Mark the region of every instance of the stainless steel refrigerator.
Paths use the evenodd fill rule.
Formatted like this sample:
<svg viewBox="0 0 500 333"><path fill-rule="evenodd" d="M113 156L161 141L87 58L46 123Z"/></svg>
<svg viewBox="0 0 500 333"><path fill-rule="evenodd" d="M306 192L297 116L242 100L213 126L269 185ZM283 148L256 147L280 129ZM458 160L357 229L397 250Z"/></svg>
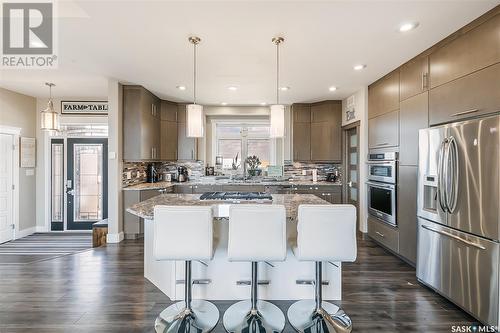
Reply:
<svg viewBox="0 0 500 333"><path fill-rule="evenodd" d="M500 175L500 116L496 115L419 130L419 159L417 209L418 223L417 274L419 281L430 287L462 308L484 324L500 326L499 317L500 213Z"/></svg>

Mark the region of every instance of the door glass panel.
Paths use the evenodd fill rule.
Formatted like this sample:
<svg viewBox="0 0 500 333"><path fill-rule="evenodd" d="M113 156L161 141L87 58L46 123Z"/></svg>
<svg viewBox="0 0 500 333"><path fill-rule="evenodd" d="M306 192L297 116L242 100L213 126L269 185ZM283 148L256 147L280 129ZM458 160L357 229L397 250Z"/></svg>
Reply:
<svg viewBox="0 0 500 333"><path fill-rule="evenodd" d="M103 195L102 177L103 177L102 171L103 167L102 164L103 144L74 144L74 222L85 222L98 220L102 219Z"/></svg>
<svg viewBox="0 0 500 333"><path fill-rule="evenodd" d="M64 179L64 170L63 165L64 161L63 148L63 144L59 144L53 143L51 146L51 178L52 182L51 193L52 196L51 201L51 220L54 222L63 222L64 193L63 185Z"/></svg>
<svg viewBox="0 0 500 333"><path fill-rule="evenodd" d="M357 147L357 134L352 134L350 137L350 147L353 148Z"/></svg>
<svg viewBox="0 0 500 333"><path fill-rule="evenodd" d="M357 181L357 170L350 170L350 181L354 182L352 183L357 183L358 179Z"/></svg>
<svg viewBox="0 0 500 333"><path fill-rule="evenodd" d="M357 163L357 152L354 152L350 154L350 164L352 165L356 165Z"/></svg>
<svg viewBox="0 0 500 333"><path fill-rule="evenodd" d="M353 201L357 201L358 193L357 189L355 188L350 188L350 200Z"/></svg>

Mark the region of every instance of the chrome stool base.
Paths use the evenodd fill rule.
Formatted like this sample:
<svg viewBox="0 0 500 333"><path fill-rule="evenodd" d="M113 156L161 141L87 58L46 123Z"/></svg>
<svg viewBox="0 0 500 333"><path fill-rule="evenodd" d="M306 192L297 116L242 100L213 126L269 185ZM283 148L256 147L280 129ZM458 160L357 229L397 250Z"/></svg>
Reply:
<svg viewBox="0 0 500 333"><path fill-rule="evenodd" d="M244 300L236 303L230 306L224 313L223 320L224 327L228 333L279 333L283 331L285 324L285 318L283 312L275 305L267 301L257 300L257 312L253 313L251 311L251 300Z"/></svg>
<svg viewBox="0 0 500 333"><path fill-rule="evenodd" d="M160 313L155 322L155 333L207 333L213 331L219 320L219 311L213 303L203 300L191 300L191 310L186 309L184 301L178 302L168 307Z"/></svg>
<svg viewBox="0 0 500 333"><path fill-rule="evenodd" d="M303 300L293 303L288 310L287 315L289 321L291 325L297 332L320 333L349 333L352 329L352 321L344 312L344 311L334 304L322 301L320 310L316 310L316 305L315 300Z"/></svg>

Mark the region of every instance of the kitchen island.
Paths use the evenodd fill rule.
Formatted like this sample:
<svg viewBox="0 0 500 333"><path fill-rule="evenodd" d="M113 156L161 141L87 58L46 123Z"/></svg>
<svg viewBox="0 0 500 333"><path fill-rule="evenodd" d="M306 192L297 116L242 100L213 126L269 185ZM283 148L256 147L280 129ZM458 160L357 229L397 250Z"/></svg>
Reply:
<svg viewBox="0 0 500 333"><path fill-rule="evenodd" d="M315 266L313 262L298 262L290 249L296 241L297 231L297 214L298 206L302 204L329 204L328 202L312 194L272 194L272 201L243 201L237 202L200 200L200 194L162 194L127 208L128 212L144 219L144 276L154 284L172 300L179 300L183 298L183 292L184 266L183 262L165 261L156 261L153 254L154 224L154 206L159 205L181 206L198 205L205 205L212 206L214 213L214 235L217 239L214 256L212 261L205 263L194 261L192 265L192 274L194 282L193 291L194 298L200 298L210 300L236 300L248 298L250 289L251 264L242 262L231 262L227 261L228 219L229 204L279 204L285 206L287 218L287 234L288 244L287 257L285 262L259 263L259 293L263 299L278 300L287 300L312 298L314 294L313 285L308 282L314 280ZM323 273L324 283L323 294L325 299L340 300L341 296L341 263L325 263ZM254 243L259 247L259 239Z"/></svg>

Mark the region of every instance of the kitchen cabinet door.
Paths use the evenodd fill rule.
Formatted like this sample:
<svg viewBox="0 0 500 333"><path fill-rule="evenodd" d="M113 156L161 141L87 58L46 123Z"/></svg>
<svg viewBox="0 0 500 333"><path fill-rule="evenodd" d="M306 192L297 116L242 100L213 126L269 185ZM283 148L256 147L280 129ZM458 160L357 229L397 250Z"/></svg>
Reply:
<svg viewBox="0 0 500 333"><path fill-rule="evenodd" d="M335 125L330 122L311 123L311 160L319 162L322 161L341 161L341 144L340 125Z"/></svg>
<svg viewBox="0 0 500 333"><path fill-rule="evenodd" d="M428 90L428 56L416 58L405 64L400 68L400 100L402 101L408 98L416 95Z"/></svg>
<svg viewBox="0 0 500 333"><path fill-rule="evenodd" d="M311 106L308 104L293 104L292 107L293 119L294 123L310 123L311 121Z"/></svg>
<svg viewBox="0 0 500 333"><path fill-rule="evenodd" d="M396 253L398 253L400 244L399 237L399 230L371 216L368 216L368 235L373 239L382 245Z"/></svg>
<svg viewBox="0 0 500 333"><path fill-rule="evenodd" d="M378 81L369 86L368 93L368 115L370 119L392 111L399 109L400 94L399 93L399 85L400 81L399 70L395 70Z"/></svg>
<svg viewBox="0 0 500 333"><path fill-rule="evenodd" d="M435 88L430 90L429 95L429 121L430 125L457 121L469 117L500 111L500 63L499 63Z"/></svg>
<svg viewBox="0 0 500 333"><path fill-rule="evenodd" d="M401 165L412 165L416 166L418 163L418 131L428 127L428 92L424 92L401 102L399 118L400 129L399 150L399 161Z"/></svg>
<svg viewBox="0 0 500 333"><path fill-rule="evenodd" d="M190 185L180 183L175 185L175 193L180 194L192 194L193 192L193 187L194 186Z"/></svg>
<svg viewBox="0 0 500 333"><path fill-rule="evenodd" d="M412 263L416 264L417 240L417 220L416 216L417 212L417 178L418 166L405 166L399 165L399 177L397 205L397 220L399 232L399 254L408 260Z"/></svg>
<svg viewBox="0 0 500 333"><path fill-rule="evenodd" d="M397 110L392 112L384 114L374 118L370 119L368 123L369 127L369 148L377 148L394 147L398 146L399 142L399 110Z"/></svg>
<svg viewBox="0 0 500 333"><path fill-rule="evenodd" d="M177 104L169 101L161 101L161 108L160 119L163 121L177 122L177 116L178 108Z"/></svg>
<svg viewBox="0 0 500 333"><path fill-rule="evenodd" d="M165 121L161 120L161 152L160 156L162 160L166 160L173 161L177 160L177 155L178 143L177 122L173 121Z"/></svg>
<svg viewBox="0 0 500 333"><path fill-rule="evenodd" d="M432 53L429 57L430 69L430 87L433 88L459 78L496 63L500 62L500 15L498 14L475 28L456 38Z"/></svg>
<svg viewBox="0 0 500 333"><path fill-rule="evenodd" d="M311 123L294 123L293 128L293 161L311 161Z"/></svg>
<svg viewBox="0 0 500 333"><path fill-rule="evenodd" d="M178 112L178 125L177 129L178 137L178 147L177 160L193 160L197 159L196 138L188 138L186 135L186 105L179 105Z"/></svg>

